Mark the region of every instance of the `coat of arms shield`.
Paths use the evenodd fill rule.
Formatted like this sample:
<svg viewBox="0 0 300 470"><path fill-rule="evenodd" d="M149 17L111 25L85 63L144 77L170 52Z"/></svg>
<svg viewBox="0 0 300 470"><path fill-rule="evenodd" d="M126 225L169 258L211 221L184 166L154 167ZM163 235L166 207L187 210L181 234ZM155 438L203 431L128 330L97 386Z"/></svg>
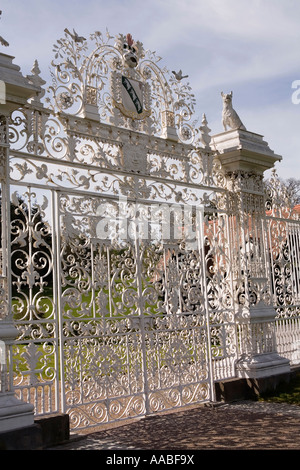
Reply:
<svg viewBox="0 0 300 470"><path fill-rule="evenodd" d="M143 103L143 92L144 84L137 80L121 75L121 96L122 102L115 102L116 107L127 117L129 117L132 119L143 119L151 115L151 111L145 109Z"/></svg>

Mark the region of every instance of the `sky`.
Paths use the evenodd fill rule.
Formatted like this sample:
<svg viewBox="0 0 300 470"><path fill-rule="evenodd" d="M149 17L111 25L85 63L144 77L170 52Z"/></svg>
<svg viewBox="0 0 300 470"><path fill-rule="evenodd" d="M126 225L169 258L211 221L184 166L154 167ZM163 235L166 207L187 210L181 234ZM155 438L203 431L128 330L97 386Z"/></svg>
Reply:
<svg viewBox="0 0 300 470"><path fill-rule="evenodd" d="M81 35L87 37L95 31L109 31L112 36L131 33L134 39L142 42L145 48L155 52L163 58L160 64L171 70L182 70L193 90L196 100L196 116L200 119L205 112L212 135L222 132L222 105L221 92L233 92L233 105L248 131L263 135L272 150L283 157L281 162L276 164L278 175L284 179L300 177L300 0L101 0L0 0L1 17L0 24L0 35L9 42L9 47L0 47L1 51L15 57L14 63L20 66L24 75L30 74L35 58L38 62L42 76L50 85L49 64L54 57L53 44L64 35L64 28L74 29Z"/></svg>

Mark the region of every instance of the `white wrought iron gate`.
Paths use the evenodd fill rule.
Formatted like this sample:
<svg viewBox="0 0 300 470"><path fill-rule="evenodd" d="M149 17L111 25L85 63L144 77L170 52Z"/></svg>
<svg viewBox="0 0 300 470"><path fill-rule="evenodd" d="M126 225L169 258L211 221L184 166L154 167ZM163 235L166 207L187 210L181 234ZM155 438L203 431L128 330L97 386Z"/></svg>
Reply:
<svg viewBox="0 0 300 470"><path fill-rule="evenodd" d="M64 373L63 384L66 411L70 414L73 425L84 423L90 425L125 418L132 417L210 400L212 392L209 360L207 312L205 308L205 285L203 273L203 256L199 249L187 250L182 241L166 243L139 238L137 221L132 221L132 236L122 240L101 240L94 236L97 230L93 208L106 203L102 198L80 198L61 193L59 199L61 236L60 259L60 307L62 360ZM148 219L145 206L140 222ZM135 204L128 204L126 209L130 211Z"/></svg>
<svg viewBox="0 0 300 470"><path fill-rule="evenodd" d="M11 249L12 305L15 322L21 334L14 346L14 365L15 385L21 397L35 404L37 415L59 411L69 412L72 427L85 427L207 401L213 399L211 349L211 326L209 320L209 297L213 304L217 297L212 290L208 293L207 271L210 261L209 255L205 257L202 212L196 240L197 246L187 247L184 240L166 241L141 238L138 228L148 220L144 210L138 222L136 215L136 203L126 205L136 220L127 219L131 224L131 236L125 239L99 239L96 234L102 219L94 210L107 204L110 210L117 201L62 191L45 191L38 197L39 188L14 187L12 195L12 240ZM221 320L219 327L224 331L218 334L214 324L215 348L220 351L226 342L225 326Z"/></svg>
<svg viewBox="0 0 300 470"><path fill-rule="evenodd" d="M70 414L72 428L82 428L214 399L214 380L234 377L237 352L236 326L234 319L234 283L230 245L235 236L234 217L228 211L226 183L222 169L209 148L209 130L204 116L201 131L188 123L193 111L193 98L189 88L174 78L166 80L166 71L159 68L154 54L145 52L138 42L139 53L135 67L126 67L123 44L132 45L132 39L119 36L115 46L108 45L98 33L90 37L97 43L93 52L86 56L87 45L71 41L66 35L58 44L48 108L42 102L43 92L10 117L10 177L7 189L10 201L10 300L13 317L20 334L13 346L12 372L16 391L23 400L34 403L37 415L62 411ZM134 97L134 89L138 94L138 104L143 104L142 109L129 106L127 93ZM42 83L36 67L31 78L33 82Z"/></svg>

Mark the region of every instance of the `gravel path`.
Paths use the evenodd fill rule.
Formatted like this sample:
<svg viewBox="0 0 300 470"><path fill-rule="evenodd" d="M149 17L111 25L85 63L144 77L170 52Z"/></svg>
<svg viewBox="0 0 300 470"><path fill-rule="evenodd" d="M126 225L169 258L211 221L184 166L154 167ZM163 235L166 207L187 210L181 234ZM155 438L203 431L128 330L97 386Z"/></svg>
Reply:
<svg viewBox="0 0 300 470"><path fill-rule="evenodd" d="M286 450L300 450L300 406L294 405L247 401L240 401L235 403L227 403L214 406L200 406L187 410L150 416L126 424L80 436L63 445L51 448L54 450L180 450Z"/></svg>

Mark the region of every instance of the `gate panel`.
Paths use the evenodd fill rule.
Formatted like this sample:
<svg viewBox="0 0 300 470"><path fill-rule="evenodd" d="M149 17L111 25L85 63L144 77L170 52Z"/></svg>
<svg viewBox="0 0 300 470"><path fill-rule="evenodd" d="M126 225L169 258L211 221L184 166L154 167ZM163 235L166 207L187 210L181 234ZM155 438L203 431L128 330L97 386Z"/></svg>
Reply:
<svg viewBox="0 0 300 470"><path fill-rule="evenodd" d="M59 411L59 375L57 305L57 290L55 262L55 241L52 236L52 204L51 191L44 191L43 196L37 188L13 186L11 190L11 212L10 216L11 254L10 272L11 284L11 303L12 313L19 335L12 348L14 383L18 397L28 402L34 403L36 414L45 414Z"/></svg>
<svg viewBox="0 0 300 470"><path fill-rule="evenodd" d="M175 317L169 317L156 322L157 331L147 332L146 341L147 371L149 402L149 412L155 412L195 403L200 403L211 399L209 366L207 354L207 337L205 324L201 326L200 318L180 315Z"/></svg>
<svg viewBox="0 0 300 470"><path fill-rule="evenodd" d="M238 272L231 254L232 244L236 239L236 230L229 217L224 211L217 212L211 211L206 214L204 221L205 249L206 295L205 296L209 327L209 340L211 359L212 357L213 376L215 380L224 380L235 376L235 367L237 355L237 341L235 317L235 296L239 295L234 290L234 277Z"/></svg>
<svg viewBox="0 0 300 470"><path fill-rule="evenodd" d="M147 370L147 380L149 399L149 412L159 411L189 404L205 401L211 398L209 359L208 351L207 322L204 299L202 260L200 252L196 250L189 250L179 244L175 247L171 245L164 246L160 262L160 272L156 272L156 283L161 282L162 288L158 290L161 300L163 315L151 315L144 305L145 339ZM143 260L144 274L143 279L145 279L147 260L152 257L146 252Z"/></svg>
<svg viewBox="0 0 300 470"><path fill-rule="evenodd" d="M200 250L188 250L177 242L166 244L159 242L138 239L135 230L133 239L112 242L93 237L99 227L99 216L95 216L93 210L105 202L102 198L70 197L61 193L59 199L61 236L60 257L60 310L62 358L64 410L70 414L72 426L80 428L146 414L209 400L211 396L206 313L204 303L203 269Z"/></svg>
<svg viewBox="0 0 300 470"><path fill-rule="evenodd" d="M295 201L293 195L278 176L274 169L270 179L266 185L266 201L269 253L271 272L271 280L273 299L273 304L277 313L275 325L276 339L277 349L280 355L290 360L290 364L294 366L300 364L300 352L299 348L300 340L300 239L300 228L299 205L295 205Z"/></svg>
<svg viewBox="0 0 300 470"><path fill-rule="evenodd" d="M59 200L61 234L60 259L61 287L60 296L61 300L60 317L61 324L62 368L64 372L64 408L70 415L71 422L74 427L84 427L124 418L145 414L141 351L141 336L139 324L137 299L136 260L134 248L131 244L112 247L110 243L98 243L92 236L96 226L93 217L93 207L102 200L81 197L73 198L62 195Z"/></svg>
<svg viewBox="0 0 300 470"><path fill-rule="evenodd" d="M297 365L300 361L300 354L299 350L300 338L299 318L300 306L300 286L299 282L300 278L299 262L300 252L300 224L298 220L269 217L268 221L269 229L270 252L272 279L273 303L277 311L276 326L276 340L278 351L281 355L289 359L292 365Z"/></svg>

